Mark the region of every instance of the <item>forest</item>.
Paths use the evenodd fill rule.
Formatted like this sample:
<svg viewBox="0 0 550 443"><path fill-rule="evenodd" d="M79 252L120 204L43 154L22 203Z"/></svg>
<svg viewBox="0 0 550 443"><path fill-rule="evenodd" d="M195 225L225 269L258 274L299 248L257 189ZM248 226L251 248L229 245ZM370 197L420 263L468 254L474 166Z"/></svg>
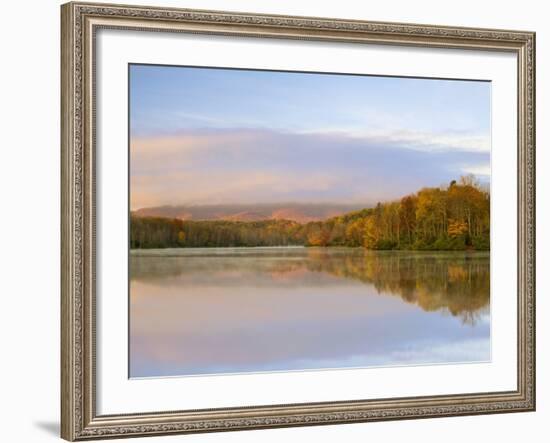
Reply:
<svg viewBox="0 0 550 443"><path fill-rule="evenodd" d="M235 221L215 220L185 220L155 217L138 217L131 214L130 233L130 245L131 249L150 248L204 247L301 246L327 247L331 246L360 247L376 250L490 250L490 193L470 175L462 177L446 186L426 188L395 201L379 203L375 206L324 220L301 224L290 220Z"/></svg>

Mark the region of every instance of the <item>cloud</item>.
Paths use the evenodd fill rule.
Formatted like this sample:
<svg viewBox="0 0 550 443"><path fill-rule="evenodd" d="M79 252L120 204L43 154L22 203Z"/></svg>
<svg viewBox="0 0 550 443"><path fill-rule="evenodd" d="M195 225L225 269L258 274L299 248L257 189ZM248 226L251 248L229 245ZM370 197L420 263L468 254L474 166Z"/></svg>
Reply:
<svg viewBox="0 0 550 443"><path fill-rule="evenodd" d="M277 195L284 201L295 201L294 196L299 189L301 194L310 193L325 193L330 191L332 187L342 185L337 178L333 178L322 173L316 173L300 176L293 173L253 171L249 172L237 171L210 170L201 171L172 172L161 177L154 175L137 176L132 182L132 197L133 207L144 207L162 204L181 203L201 204L205 203L216 204L231 202L262 202L269 199L269 195Z"/></svg>
<svg viewBox="0 0 550 443"><path fill-rule="evenodd" d="M131 208L169 204L262 203L289 202L331 202L371 204L381 200L396 198L425 186L436 186L454 179L468 171L484 177L489 167L488 141L481 136L464 134L438 134L399 132L364 135L332 132L316 133L294 133L245 128L228 130L198 130L157 137L132 137L130 150L131 184Z"/></svg>
<svg viewBox="0 0 550 443"><path fill-rule="evenodd" d="M354 138L370 144L391 144L398 145L404 149L408 149L426 152L448 152L452 151L465 152L482 152L486 153L490 152L491 146L490 136L485 134L469 134L458 132L436 133L432 132L412 131L405 130L393 131L383 130L361 131L353 129L349 130L334 128L320 132L302 132L302 134L324 134L327 136L340 136Z"/></svg>
<svg viewBox="0 0 550 443"><path fill-rule="evenodd" d="M490 164L481 164L479 165L463 165L462 170L467 174L473 174L479 177L485 178L490 177L491 171L491 169Z"/></svg>
<svg viewBox="0 0 550 443"><path fill-rule="evenodd" d="M440 134L436 133L422 132L401 131L390 133L382 133L375 138L381 142L394 143L409 149L431 152L459 151L462 152L480 152L489 153L491 147L489 135L452 133Z"/></svg>

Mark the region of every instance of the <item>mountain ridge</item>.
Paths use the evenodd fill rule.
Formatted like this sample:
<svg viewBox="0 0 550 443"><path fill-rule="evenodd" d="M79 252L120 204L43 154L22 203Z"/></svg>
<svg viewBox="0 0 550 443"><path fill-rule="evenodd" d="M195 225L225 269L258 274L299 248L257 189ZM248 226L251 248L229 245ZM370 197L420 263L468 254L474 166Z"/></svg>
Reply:
<svg viewBox="0 0 550 443"><path fill-rule="evenodd" d="M276 203L272 204L228 204L206 205L169 205L141 208L131 212L134 217L160 217L184 220L215 220L238 221L283 220L289 220L304 223L324 220L368 207L373 205L359 204L317 203Z"/></svg>

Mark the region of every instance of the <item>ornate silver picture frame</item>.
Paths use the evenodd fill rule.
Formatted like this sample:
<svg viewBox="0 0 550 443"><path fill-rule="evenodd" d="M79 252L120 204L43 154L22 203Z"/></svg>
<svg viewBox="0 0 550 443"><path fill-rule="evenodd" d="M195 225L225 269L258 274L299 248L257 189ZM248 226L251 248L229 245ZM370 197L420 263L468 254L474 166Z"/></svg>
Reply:
<svg viewBox="0 0 550 443"><path fill-rule="evenodd" d="M62 109L61 119L62 161L61 194L62 239L61 350L61 437L70 441L117 437L124 437L360 422L529 411L535 410L535 36L532 32L373 22L320 18L277 16L240 13L70 2L61 7L62 37L61 41ZM98 415L97 410L96 327L98 320L96 306L96 251L99 246L96 231L96 186L101 177L96 168L96 90L98 83L96 72L96 33L101 29L277 39L291 41L301 40L337 43L375 44L404 47L465 49L514 54L517 58L517 196L517 290L510 289L510 295L517 298L517 326L517 386L515 390L392 398L300 403L238 407L156 411L135 413L131 410L115 415Z"/></svg>

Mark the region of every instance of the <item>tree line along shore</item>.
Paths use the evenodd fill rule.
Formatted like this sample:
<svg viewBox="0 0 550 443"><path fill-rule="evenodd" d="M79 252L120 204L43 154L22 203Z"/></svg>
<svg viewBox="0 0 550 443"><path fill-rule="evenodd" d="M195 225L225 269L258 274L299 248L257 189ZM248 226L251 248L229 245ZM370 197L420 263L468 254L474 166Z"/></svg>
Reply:
<svg viewBox="0 0 550 443"><path fill-rule="evenodd" d="M399 200L380 203L373 207L351 212L324 220L304 223L288 220L237 221L219 220L186 220L158 217L141 217L131 214L130 225L130 249L196 247L243 247L272 246L363 247L376 250L490 250L490 194L471 176L464 176L446 186L424 188Z"/></svg>

